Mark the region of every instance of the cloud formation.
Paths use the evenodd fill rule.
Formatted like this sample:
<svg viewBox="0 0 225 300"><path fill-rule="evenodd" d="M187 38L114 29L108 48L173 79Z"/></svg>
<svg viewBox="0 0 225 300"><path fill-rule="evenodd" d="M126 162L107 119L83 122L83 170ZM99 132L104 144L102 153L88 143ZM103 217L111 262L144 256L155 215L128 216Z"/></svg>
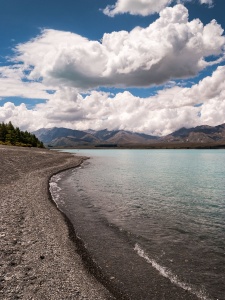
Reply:
<svg viewBox="0 0 225 300"><path fill-rule="evenodd" d="M117 14L121 14L128 13L132 15L140 15L145 16L160 12L161 10L170 5L173 1L174 0L157 0L159 1L151 0L118 0L115 5L110 6L112 5L106 7L103 11L103 13L111 17L115 16Z"/></svg>
<svg viewBox="0 0 225 300"><path fill-rule="evenodd" d="M34 109L30 110L23 104L16 106L12 103L7 103L2 107L0 107L0 121L11 121L18 126L31 130L43 127L61 126L83 130L91 128L96 130L107 128L110 130L117 129L122 129L158 135L165 135L184 126L189 127L205 124L214 126L225 122L225 66L220 66L212 75L203 79L203 80L189 88L185 88L176 86L160 91L154 96L147 98L136 97L127 91L114 95L97 91L92 91L89 95L83 96L75 89L71 87L61 87L46 103L38 104Z"/></svg>
<svg viewBox="0 0 225 300"><path fill-rule="evenodd" d="M212 0L200 0L201 5L202 4L206 4L210 6L208 7L212 7L213 6L213 2L215 1Z"/></svg>
<svg viewBox="0 0 225 300"><path fill-rule="evenodd" d="M190 127L204 124L215 125L225 122L225 66L221 66L210 76L189 88L170 84L171 79L191 78L205 68L224 60L225 40L221 26L214 20L205 26L198 18L189 22L187 9L183 5L179 4L173 7L168 7L161 11L158 19L146 28L136 27L130 32L124 31L114 32L104 35L101 41L91 41L79 35L73 33L54 30L45 30L37 37L26 43L18 45L10 66L0 67L0 97L7 97L14 96L35 99L47 99L45 103L38 104L34 108L29 110L24 103L18 106L10 102L5 103L0 109L0 121L11 121L22 129L35 130L42 127L50 127L57 126L81 129L122 129L158 135L165 135L183 126ZM167 87L160 91L154 96L147 98L136 97L127 91L113 95L108 93L92 90L99 87L126 87L159 85L167 82ZM48 90L54 90L49 95Z"/></svg>
<svg viewBox="0 0 225 300"><path fill-rule="evenodd" d="M19 65L15 65L12 67L0 67L0 96L3 97L20 97L24 98L43 99L48 99L50 95L46 92L46 88L42 83L33 81L34 82L27 81L23 81L23 79L26 79L26 75L24 73L24 66Z"/></svg>
<svg viewBox="0 0 225 300"><path fill-rule="evenodd" d="M114 87L150 86L162 84L172 79L193 77L208 66L219 62L214 58L224 54L225 38L221 26L217 24L215 20L204 26L199 19L188 21L188 10L180 4L173 7L169 7L160 12L160 17L146 28L136 27L131 32L123 31L109 33L104 35L101 42L97 41L92 41L73 33L54 30L44 30L41 35L27 43L18 45L17 50L16 62L31 70L28 79L33 80L43 79L43 84L57 87L61 85L85 90L103 86ZM210 61L206 61L207 57L215 57Z"/></svg>
<svg viewBox="0 0 225 300"><path fill-rule="evenodd" d="M173 3L182 3L189 1L193 1L191 0L157 0L159 1L151 0L117 0L116 4L114 5L108 5L103 11L104 14L113 17L118 14L121 14L128 13L132 15L137 15L146 16L158 13ZM199 0L200 4L208 4L206 5L212 6L213 4L213 0Z"/></svg>

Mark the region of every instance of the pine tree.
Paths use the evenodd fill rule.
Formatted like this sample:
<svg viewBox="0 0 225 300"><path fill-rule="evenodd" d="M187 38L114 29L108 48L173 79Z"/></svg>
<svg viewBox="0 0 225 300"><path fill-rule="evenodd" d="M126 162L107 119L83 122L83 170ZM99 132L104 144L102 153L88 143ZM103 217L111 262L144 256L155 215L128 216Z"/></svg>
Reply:
<svg viewBox="0 0 225 300"><path fill-rule="evenodd" d="M10 120L10 122L5 124L4 122L0 123L0 144L12 145L21 146L26 146L43 148L44 146L42 142L38 140L38 139L35 135L30 133L27 131L22 131L17 127L15 128L11 122Z"/></svg>

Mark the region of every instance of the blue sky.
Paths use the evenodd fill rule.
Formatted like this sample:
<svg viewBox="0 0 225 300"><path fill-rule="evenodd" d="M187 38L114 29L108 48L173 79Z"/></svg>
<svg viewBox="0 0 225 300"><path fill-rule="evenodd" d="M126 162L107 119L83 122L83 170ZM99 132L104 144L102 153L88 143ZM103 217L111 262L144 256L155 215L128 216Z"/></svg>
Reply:
<svg viewBox="0 0 225 300"><path fill-rule="evenodd" d="M80 1L68 0L61 1L53 0L44 1L24 0L1 0L0 8L0 122L12 122L23 129L34 130L43 127L60 126L77 129L122 129L160 135L165 135L184 126L189 127L205 124L214 126L225 122L225 40L223 30L225 26L224 12L225 6L224 0L186 0L182 1L162 0L84 0Z"/></svg>

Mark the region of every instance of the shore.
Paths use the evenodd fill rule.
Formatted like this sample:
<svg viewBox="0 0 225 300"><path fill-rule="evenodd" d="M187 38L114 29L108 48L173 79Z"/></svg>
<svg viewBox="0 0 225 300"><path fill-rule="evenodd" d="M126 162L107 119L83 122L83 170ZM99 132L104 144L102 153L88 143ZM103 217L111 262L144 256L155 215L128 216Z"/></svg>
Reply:
<svg viewBox="0 0 225 300"><path fill-rule="evenodd" d="M50 198L48 181L51 176L59 171L78 166L83 159L74 155L41 149L0 146L0 212L0 298L5 300L12 299L52 299L56 300L67 299L75 299L106 300L115 298L87 271L77 251L77 246L69 236L69 230L64 217L54 204Z"/></svg>

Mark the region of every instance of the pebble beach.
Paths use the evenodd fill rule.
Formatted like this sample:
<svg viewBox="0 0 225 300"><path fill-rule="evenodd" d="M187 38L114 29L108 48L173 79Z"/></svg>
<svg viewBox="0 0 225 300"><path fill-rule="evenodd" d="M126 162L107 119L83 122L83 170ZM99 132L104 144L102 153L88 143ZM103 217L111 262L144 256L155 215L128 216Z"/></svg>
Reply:
<svg viewBox="0 0 225 300"><path fill-rule="evenodd" d="M84 158L73 155L43 149L0 146L0 238L0 299L6 300L11 299L55 299L87 299L100 300L114 298L103 285L92 276L84 265L78 252L76 243L70 238L69 228L64 216L56 207L51 198L49 191L49 180L51 176L63 170L79 166Z"/></svg>

